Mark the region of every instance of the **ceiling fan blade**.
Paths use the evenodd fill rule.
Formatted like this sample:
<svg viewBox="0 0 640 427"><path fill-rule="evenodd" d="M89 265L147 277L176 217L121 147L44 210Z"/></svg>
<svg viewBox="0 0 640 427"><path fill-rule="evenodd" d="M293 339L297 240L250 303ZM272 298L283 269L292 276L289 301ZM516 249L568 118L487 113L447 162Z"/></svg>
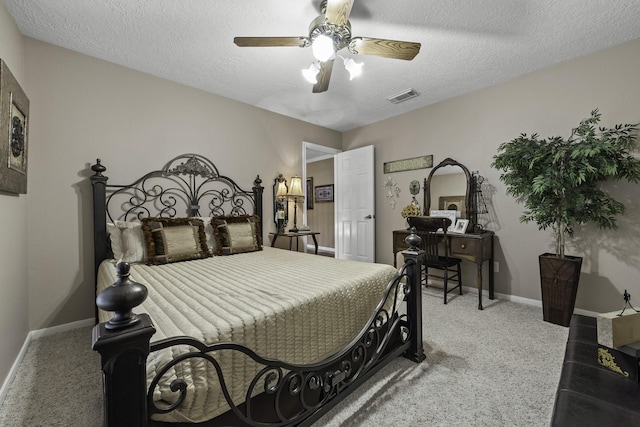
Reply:
<svg viewBox="0 0 640 427"><path fill-rule="evenodd" d="M421 45L420 43L363 37L357 37L352 39L349 45L349 50L353 53L367 55L371 55L389 58L407 60L411 60L419 53Z"/></svg>
<svg viewBox="0 0 640 427"><path fill-rule="evenodd" d="M341 26L345 25L348 21L354 1L355 0L328 0L327 2L325 15L328 22L335 25Z"/></svg>
<svg viewBox="0 0 640 427"><path fill-rule="evenodd" d="M305 37L235 37L234 42L237 46L244 47L273 47L296 46L303 47L305 44Z"/></svg>
<svg viewBox="0 0 640 427"><path fill-rule="evenodd" d="M313 87L312 93L318 93L326 91L328 89L332 71L334 61L333 59L321 63L321 67L319 72L317 76L317 83Z"/></svg>

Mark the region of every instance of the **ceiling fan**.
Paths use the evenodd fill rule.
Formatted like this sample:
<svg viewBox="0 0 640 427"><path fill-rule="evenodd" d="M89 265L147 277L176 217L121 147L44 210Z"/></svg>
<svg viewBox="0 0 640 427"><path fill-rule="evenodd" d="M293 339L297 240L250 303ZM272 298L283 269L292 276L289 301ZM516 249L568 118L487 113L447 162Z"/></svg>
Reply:
<svg viewBox="0 0 640 427"><path fill-rule="evenodd" d="M354 0L323 0L320 7L322 13L310 23L308 36L286 37L234 37L234 43L240 47L274 47L285 46L312 47L313 53L319 64L312 64L310 70L317 70L316 81L313 87L312 93L324 92L328 89L334 61L337 52L345 47L353 54L373 55L388 58L407 60L412 60L419 52L421 43L362 37L352 37L351 26L349 19ZM348 70L355 65L352 59L343 59Z"/></svg>

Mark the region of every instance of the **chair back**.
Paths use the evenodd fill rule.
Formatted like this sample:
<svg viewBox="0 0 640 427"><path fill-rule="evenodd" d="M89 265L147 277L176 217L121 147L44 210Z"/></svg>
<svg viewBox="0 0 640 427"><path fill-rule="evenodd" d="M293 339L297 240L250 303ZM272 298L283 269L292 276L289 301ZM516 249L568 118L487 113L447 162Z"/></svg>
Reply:
<svg viewBox="0 0 640 427"><path fill-rule="evenodd" d="M425 257L425 265L438 263L440 254L440 243L444 240L444 257L448 256L448 249L447 230L451 223L450 218L438 217L420 217L420 221L409 221L409 223L415 226L417 233L422 239L422 249L426 252ZM443 233L436 233L441 229Z"/></svg>

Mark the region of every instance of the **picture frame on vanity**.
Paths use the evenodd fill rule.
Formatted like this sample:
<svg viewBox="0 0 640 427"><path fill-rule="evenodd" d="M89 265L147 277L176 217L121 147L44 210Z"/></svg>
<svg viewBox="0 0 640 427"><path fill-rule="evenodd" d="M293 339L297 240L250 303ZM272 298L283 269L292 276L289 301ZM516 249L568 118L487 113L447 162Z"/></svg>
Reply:
<svg viewBox="0 0 640 427"><path fill-rule="evenodd" d="M27 194L28 130L29 116L29 100L4 61L0 58L0 191L19 194Z"/></svg>
<svg viewBox="0 0 640 427"><path fill-rule="evenodd" d="M315 203L334 202L334 183L329 185L317 186L315 188Z"/></svg>
<svg viewBox="0 0 640 427"><path fill-rule="evenodd" d="M469 219L458 219L453 230L451 230L452 233L463 234L465 233L469 223Z"/></svg>

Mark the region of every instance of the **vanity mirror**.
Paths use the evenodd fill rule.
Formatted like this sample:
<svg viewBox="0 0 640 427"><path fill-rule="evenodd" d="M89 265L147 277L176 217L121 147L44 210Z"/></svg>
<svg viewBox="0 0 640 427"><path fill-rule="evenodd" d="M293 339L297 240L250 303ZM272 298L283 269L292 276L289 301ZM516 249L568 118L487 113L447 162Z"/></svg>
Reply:
<svg viewBox="0 0 640 427"><path fill-rule="evenodd" d="M453 210L457 211L457 219L469 219L468 230L472 232L476 230L476 224L474 200L471 193L472 189L472 177L467 167L450 158L446 158L432 169L428 177L424 181L424 190L423 197L424 215L429 216L432 210Z"/></svg>
<svg viewBox="0 0 640 427"><path fill-rule="evenodd" d="M287 198L288 188L286 179L281 173L274 179L273 189L274 205L273 203L274 218L274 222L279 233L284 231L288 221L288 202Z"/></svg>

